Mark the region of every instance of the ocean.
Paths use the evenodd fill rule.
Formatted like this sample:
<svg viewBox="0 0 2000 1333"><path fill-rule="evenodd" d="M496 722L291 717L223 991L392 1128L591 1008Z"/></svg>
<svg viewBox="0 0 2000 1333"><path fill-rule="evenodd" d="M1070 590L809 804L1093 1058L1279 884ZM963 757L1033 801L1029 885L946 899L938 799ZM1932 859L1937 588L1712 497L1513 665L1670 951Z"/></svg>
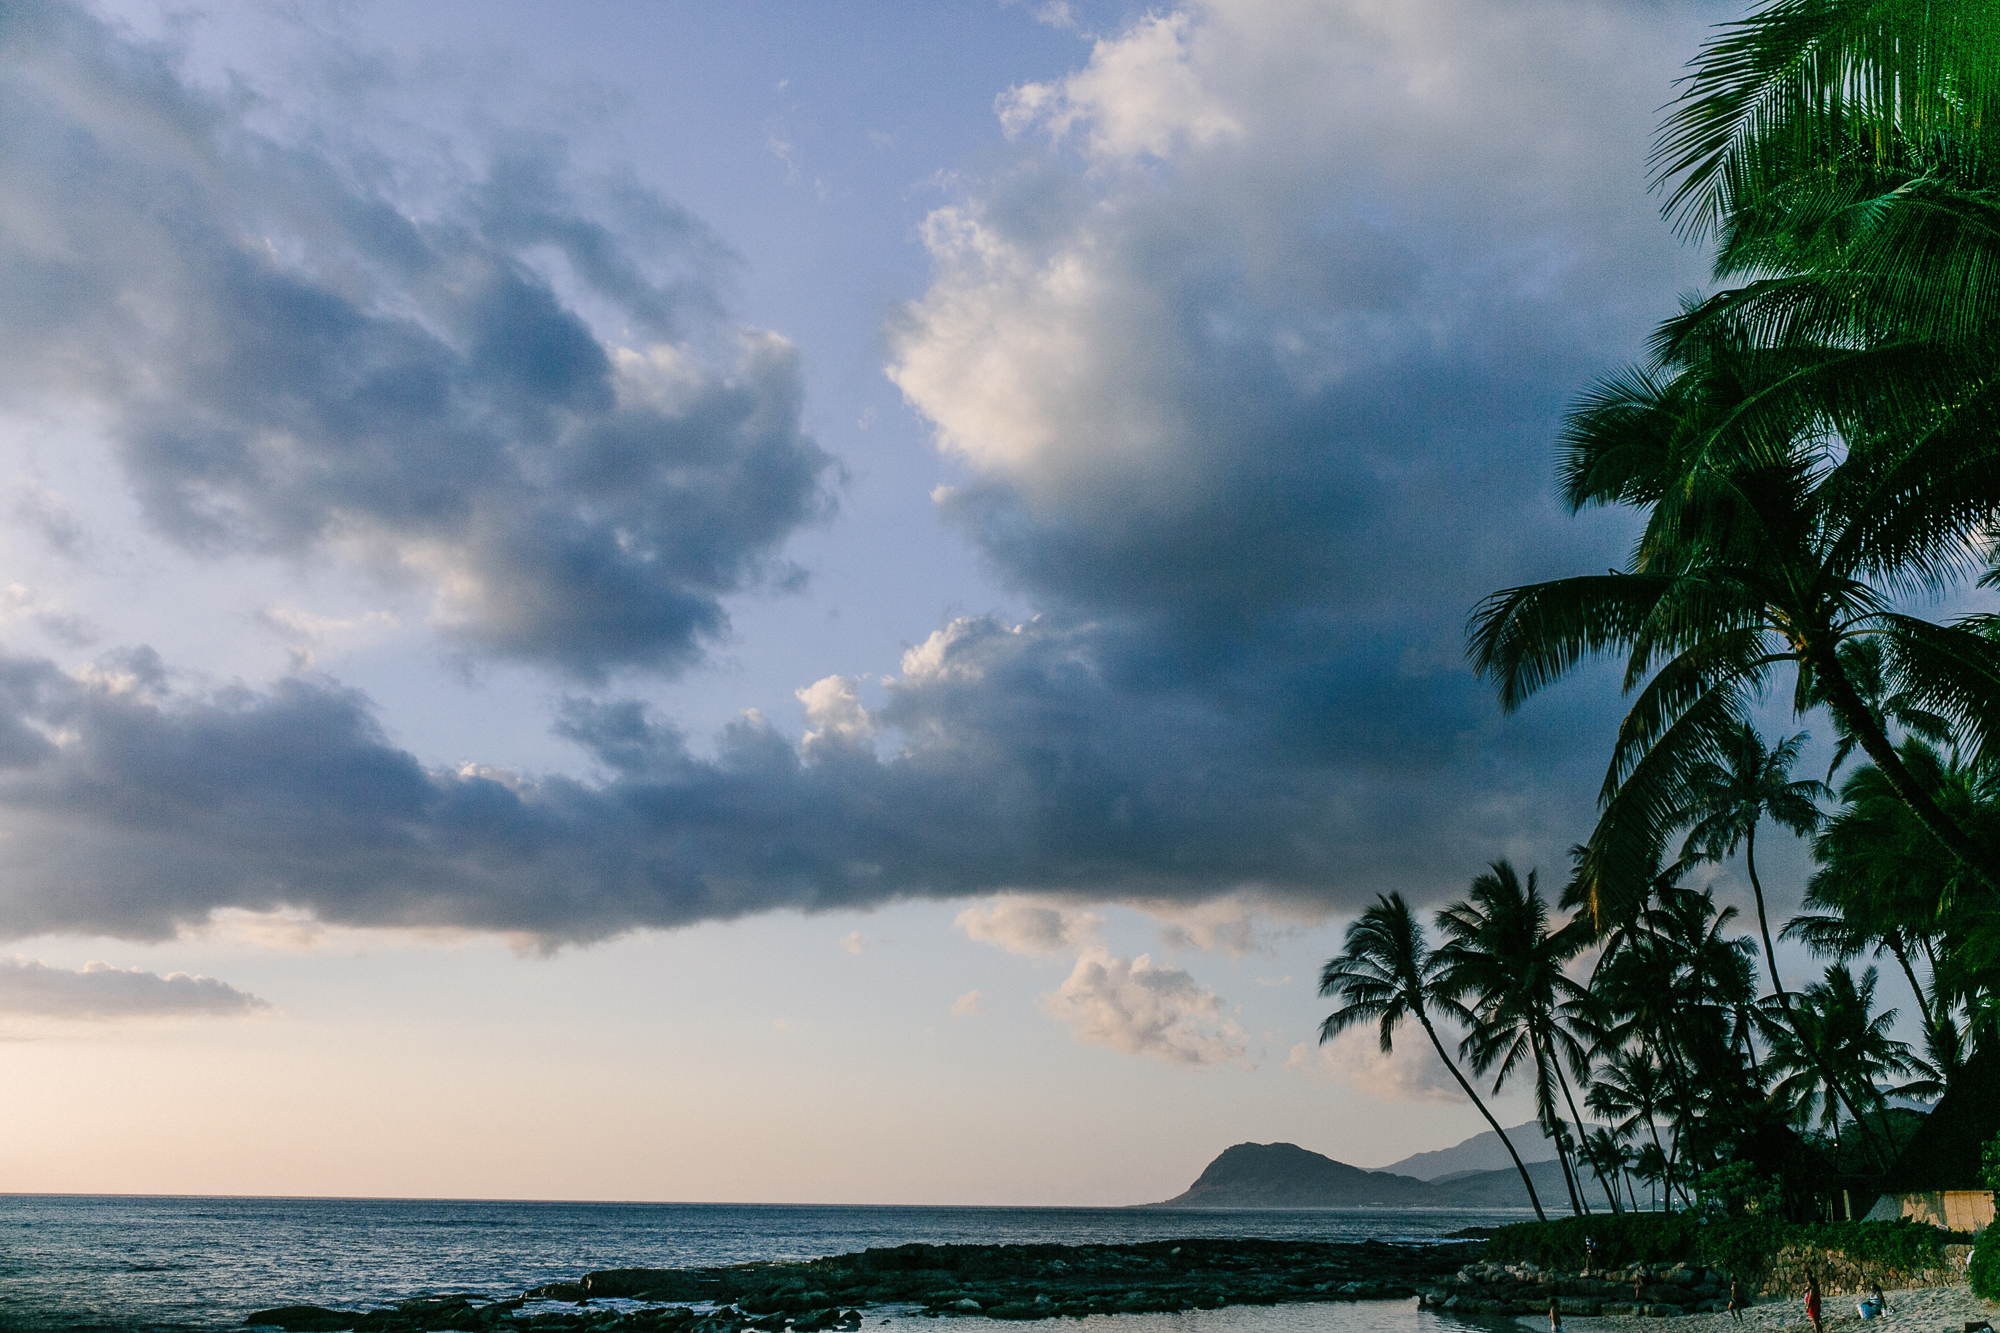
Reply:
<svg viewBox="0 0 2000 1333"><path fill-rule="evenodd" d="M904 1243L1117 1243L1202 1237L1252 1237L1341 1241L1434 1239L1464 1227L1500 1225L1532 1215L1523 1210L1282 1210L1174 1211L1103 1208L848 1206L0 1195L0 1330L209 1330L239 1327L247 1312L293 1303L362 1309L417 1295L456 1292L499 1297L596 1269L625 1266L683 1267L818 1257ZM1466 1324L1401 1302L1228 1308L1183 1314L1095 1316L1108 1333L1432 1333ZM912 1333L917 1320L891 1314L889 1329L871 1315L870 1333Z"/></svg>

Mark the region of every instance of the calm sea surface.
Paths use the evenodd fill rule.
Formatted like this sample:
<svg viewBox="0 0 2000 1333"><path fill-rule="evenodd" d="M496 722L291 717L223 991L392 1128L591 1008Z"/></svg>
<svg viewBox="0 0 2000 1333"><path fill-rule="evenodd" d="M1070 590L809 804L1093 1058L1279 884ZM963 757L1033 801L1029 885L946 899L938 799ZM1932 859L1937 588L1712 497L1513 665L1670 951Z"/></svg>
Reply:
<svg viewBox="0 0 2000 1333"><path fill-rule="evenodd" d="M1186 1212L1075 1208L882 1207L0 1195L0 1329L192 1330L236 1327L248 1311L293 1303L362 1308L416 1295L451 1291L503 1297L540 1283L616 1266L682 1267L817 1257L903 1243L1117 1243L1198 1237L1256 1237L1321 1240L1430 1239L1464 1227L1520 1221L1526 1211L1347 1210ZM1107 1316L1046 1326L1093 1333L1440 1333L1472 1326L1404 1302L1230 1308L1185 1314ZM887 1330L871 1316L870 1333L937 1333L937 1322L896 1317Z"/></svg>

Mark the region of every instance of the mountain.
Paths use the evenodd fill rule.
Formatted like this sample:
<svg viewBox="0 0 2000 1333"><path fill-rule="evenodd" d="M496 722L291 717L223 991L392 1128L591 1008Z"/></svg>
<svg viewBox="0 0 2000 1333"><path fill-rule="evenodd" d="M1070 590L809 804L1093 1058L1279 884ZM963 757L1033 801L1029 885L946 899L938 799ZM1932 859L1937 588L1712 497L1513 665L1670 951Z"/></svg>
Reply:
<svg viewBox="0 0 2000 1333"><path fill-rule="evenodd" d="M1422 1206L1431 1202L1433 1187L1412 1177L1362 1170L1288 1143L1242 1143L1229 1148L1212 1161L1185 1193L1151 1207L1198 1208L1320 1208L1380 1206Z"/></svg>
<svg viewBox="0 0 2000 1333"><path fill-rule="evenodd" d="M1498 1135L1490 1129L1449 1148L1415 1154L1377 1170L1434 1182L1447 1175L1513 1168L1513 1163ZM1505 1131L1526 1164L1553 1162L1557 1155L1552 1142L1545 1138L1537 1122L1527 1122Z"/></svg>
<svg viewBox="0 0 2000 1333"><path fill-rule="evenodd" d="M1503 1170L1457 1173L1430 1182L1436 1206L1475 1208L1526 1208L1531 1205L1518 1173L1510 1162ZM1545 1211L1552 1217L1569 1214L1570 1204L1559 1161L1552 1159L1527 1164L1527 1169ZM1587 1202L1598 1211L1610 1210L1603 1190L1586 1166L1584 1180Z"/></svg>
<svg viewBox="0 0 2000 1333"><path fill-rule="evenodd" d="M1228 1148L1208 1165L1189 1189L1172 1199L1142 1207L1203 1209L1244 1208L1336 1208L1377 1207L1528 1208L1530 1201L1512 1164L1501 1170L1458 1173L1447 1179L1428 1182L1406 1175L1357 1168L1288 1143L1259 1144L1245 1143ZM1544 1208L1552 1217L1569 1212L1569 1203L1559 1164L1552 1159L1528 1167ZM1589 1194L1592 1207L1606 1208L1602 1190L1591 1180Z"/></svg>

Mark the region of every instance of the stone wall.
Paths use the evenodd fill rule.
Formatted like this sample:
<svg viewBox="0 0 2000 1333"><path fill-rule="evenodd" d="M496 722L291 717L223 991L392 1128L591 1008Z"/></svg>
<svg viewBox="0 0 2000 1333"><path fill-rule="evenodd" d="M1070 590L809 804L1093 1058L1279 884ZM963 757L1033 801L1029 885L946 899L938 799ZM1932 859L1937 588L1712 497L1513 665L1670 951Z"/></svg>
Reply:
<svg viewBox="0 0 2000 1333"><path fill-rule="evenodd" d="M1964 1281L1971 1245L1944 1246L1944 1268L1898 1269L1871 1261L1857 1261L1844 1253L1794 1246L1784 1246L1761 1277L1762 1289L1765 1295L1804 1296L1809 1275L1817 1273L1822 1293L1827 1296L1859 1294L1875 1282L1889 1290L1948 1285Z"/></svg>
<svg viewBox="0 0 2000 1333"><path fill-rule="evenodd" d="M1476 1262L1440 1281L1418 1287L1421 1306L1464 1314L1490 1316L1546 1313L1552 1299L1569 1316L1634 1315L1661 1317L1726 1310L1730 1275L1724 1271L1683 1263L1636 1264L1586 1275L1540 1268L1532 1263ZM1971 1245L1944 1246L1944 1267L1903 1271L1823 1249L1787 1246L1762 1274L1741 1274L1744 1297L1803 1297L1809 1274L1817 1273L1823 1295L1830 1300L1864 1291L1874 1282L1889 1291L1963 1283Z"/></svg>
<svg viewBox="0 0 2000 1333"><path fill-rule="evenodd" d="M1418 1288L1421 1306L1473 1315L1544 1314L1553 1298L1563 1314L1571 1316L1634 1315L1668 1317L1727 1309L1728 1276L1716 1270L1683 1263L1630 1265L1586 1275L1542 1269L1531 1263L1505 1264L1484 1262L1467 1265L1437 1284Z"/></svg>

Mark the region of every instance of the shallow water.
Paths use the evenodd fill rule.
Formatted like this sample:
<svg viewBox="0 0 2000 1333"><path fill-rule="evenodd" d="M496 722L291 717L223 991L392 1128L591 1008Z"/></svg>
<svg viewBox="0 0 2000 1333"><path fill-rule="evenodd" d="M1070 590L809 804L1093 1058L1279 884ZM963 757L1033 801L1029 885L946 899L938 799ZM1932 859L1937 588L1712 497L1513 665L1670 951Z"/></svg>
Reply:
<svg viewBox="0 0 2000 1333"><path fill-rule="evenodd" d="M1342 1241L1435 1238L1464 1227L1499 1225L1531 1215L1524 1210L1242 1210L1193 1212L1082 1208L967 1208L0 1195L0 1329L190 1330L235 1327L250 1310L294 1303L360 1307L438 1291L511 1296L530 1286L617 1266L681 1267L815 1257L901 1243L1119 1243L1208 1236ZM1101 1317L1117 1321L1118 1333L1287 1333L1310 1326L1317 1333L1420 1333L1467 1324L1414 1309L1414 1302L1370 1302ZM899 1315L883 1333L913 1333Z"/></svg>

